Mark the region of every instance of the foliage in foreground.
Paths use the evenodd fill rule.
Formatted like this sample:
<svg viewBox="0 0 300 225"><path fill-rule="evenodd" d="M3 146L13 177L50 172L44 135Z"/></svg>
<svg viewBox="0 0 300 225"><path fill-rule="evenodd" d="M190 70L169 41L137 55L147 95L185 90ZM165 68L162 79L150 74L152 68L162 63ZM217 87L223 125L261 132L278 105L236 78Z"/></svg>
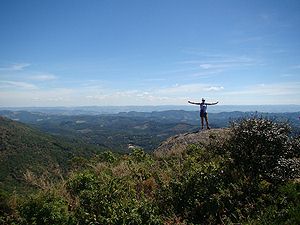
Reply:
<svg viewBox="0 0 300 225"><path fill-rule="evenodd" d="M116 155L110 152L106 152L90 161L81 160L81 165L76 167L76 171L71 172L69 178L55 185L38 191L30 197L24 198L19 197L16 204L4 194L0 194L1 199L0 210L0 224L130 224L229 224L233 223L254 224L300 224L299 142L299 138L289 138L289 128L284 124L278 124L268 120L253 118L234 123L231 128L232 133L230 139L224 143L216 140L207 146L192 145L185 152L166 157L158 157L144 153L141 149L136 149L129 155Z"/></svg>

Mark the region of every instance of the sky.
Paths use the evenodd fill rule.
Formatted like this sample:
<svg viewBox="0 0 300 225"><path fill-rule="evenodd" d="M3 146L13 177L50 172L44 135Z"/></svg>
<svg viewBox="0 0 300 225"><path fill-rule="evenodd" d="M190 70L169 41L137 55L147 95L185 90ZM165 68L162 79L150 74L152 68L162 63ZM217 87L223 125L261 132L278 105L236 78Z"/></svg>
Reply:
<svg viewBox="0 0 300 225"><path fill-rule="evenodd" d="M253 0L249 1L235 0L111 0L0 0L0 107L48 106L113 106L136 105L186 105L188 100L199 102L203 97L208 102L218 101L224 105L247 105L300 104L300 0Z"/></svg>

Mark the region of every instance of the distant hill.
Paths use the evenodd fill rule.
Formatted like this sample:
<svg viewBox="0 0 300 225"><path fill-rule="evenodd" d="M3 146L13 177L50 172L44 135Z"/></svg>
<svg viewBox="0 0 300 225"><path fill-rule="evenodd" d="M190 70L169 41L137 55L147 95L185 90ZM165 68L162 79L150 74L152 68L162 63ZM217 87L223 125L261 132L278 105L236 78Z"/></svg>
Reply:
<svg viewBox="0 0 300 225"><path fill-rule="evenodd" d="M61 138L52 136L41 132L24 124L2 117L0 117L0 189L11 190L17 188L25 187L24 177L23 174L28 170L40 175L44 173L52 174L60 169L63 173L69 166L69 160L76 156L88 156L103 149L86 146L78 142L69 142Z"/></svg>
<svg viewBox="0 0 300 225"><path fill-rule="evenodd" d="M193 111L197 109L197 106L187 104L185 105L161 105L153 106L155 105L135 106L90 106L68 107L0 107L0 110L20 111L37 112L41 112L49 114L72 115L83 115L81 114L89 115L112 114L116 114L120 112L128 112L132 111L141 112L151 112L156 111L158 112L172 110L178 110ZM224 105L222 103L209 108L209 111L215 113L236 111L245 112L253 111L273 113L300 112L300 105L243 105Z"/></svg>

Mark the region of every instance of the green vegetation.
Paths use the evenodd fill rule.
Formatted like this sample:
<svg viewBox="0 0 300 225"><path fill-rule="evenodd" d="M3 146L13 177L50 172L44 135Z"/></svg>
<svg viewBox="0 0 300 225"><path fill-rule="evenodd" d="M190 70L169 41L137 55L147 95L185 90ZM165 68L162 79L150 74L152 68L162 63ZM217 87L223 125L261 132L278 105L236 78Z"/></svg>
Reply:
<svg viewBox="0 0 300 225"><path fill-rule="evenodd" d="M232 124L230 138L225 141L214 139L207 145L192 145L184 151L174 152L166 157L159 154L148 154L140 149L134 149L130 154L122 155L109 152L102 153L89 160L76 158L76 168L69 172L68 177L57 182L50 182L52 178L44 177L40 179L34 176L32 184L42 187L28 197L16 196L8 197L5 193L0 194L1 201L0 210L0 224L104 224L232 224L236 223L249 224L300 224L300 193L299 138L293 138L289 136L289 127L284 124L280 124L264 119L251 118Z"/></svg>
<svg viewBox="0 0 300 225"><path fill-rule="evenodd" d="M17 188L17 191L27 190L30 186L28 186L24 177L24 173L29 170L39 177L44 176L52 176L53 180L58 179L71 168L72 164L71 158L72 159L77 156L88 158L98 152L105 151L101 148L87 145L77 141L71 142L59 137L54 137L44 133L18 122L13 121L0 116L0 188L10 192Z"/></svg>

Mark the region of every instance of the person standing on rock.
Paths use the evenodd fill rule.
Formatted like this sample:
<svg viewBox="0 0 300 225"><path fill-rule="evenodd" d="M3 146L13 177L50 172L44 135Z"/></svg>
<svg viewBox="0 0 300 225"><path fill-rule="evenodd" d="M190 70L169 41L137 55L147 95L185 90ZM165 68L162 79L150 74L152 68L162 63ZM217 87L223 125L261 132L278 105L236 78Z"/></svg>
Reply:
<svg viewBox="0 0 300 225"><path fill-rule="evenodd" d="M203 130L204 126L204 118L205 120L207 129L210 129L208 121L207 108L208 105L214 105L218 104L218 102L212 103L205 103L205 99L203 98L202 97L202 102L200 103L188 101L188 103L198 105L200 106L200 111L201 125Z"/></svg>

